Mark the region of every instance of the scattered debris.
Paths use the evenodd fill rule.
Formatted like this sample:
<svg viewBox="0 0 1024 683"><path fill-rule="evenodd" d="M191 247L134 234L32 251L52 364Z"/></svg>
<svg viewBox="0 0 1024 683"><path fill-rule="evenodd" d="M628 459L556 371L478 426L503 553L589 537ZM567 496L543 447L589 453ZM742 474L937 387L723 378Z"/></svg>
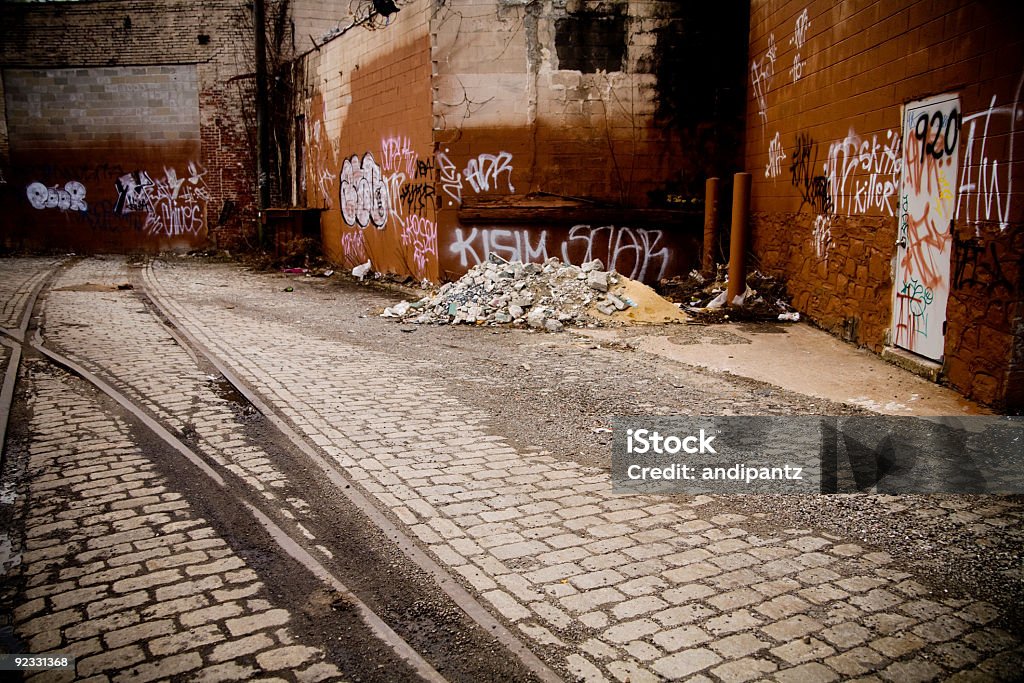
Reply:
<svg viewBox="0 0 1024 683"><path fill-rule="evenodd" d="M352 275L356 277L361 281L363 280L366 275L370 272L371 268L371 261L368 259L366 263L355 266L352 270Z"/></svg>
<svg viewBox="0 0 1024 683"><path fill-rule="evenodd" d="M694 269L687 278L675 278L659 281L657 292L674 302L697 322L706 324L732 321L764 321L773 320L796 323L801 317L790 305L784 283L774 278L755 271L748 274L745 291L727 306L728 271L727 266L719 264L715 279L708 279Z"/></svg>
<svg viewBox="0 0 1024 683"><path fill-rule="evenodd" d="M458 281L446 283L435 294L413 302L405 301L384 310L381 316L421 324L516 325L557 333L568 327L596 327L607 324L685 322L687 316L648 287L612 271L606 271L602 262L597 259L579 266L562 263L558 258L550 258L544 264L509 262L492 253L485 262L473 267Z"/></svg>

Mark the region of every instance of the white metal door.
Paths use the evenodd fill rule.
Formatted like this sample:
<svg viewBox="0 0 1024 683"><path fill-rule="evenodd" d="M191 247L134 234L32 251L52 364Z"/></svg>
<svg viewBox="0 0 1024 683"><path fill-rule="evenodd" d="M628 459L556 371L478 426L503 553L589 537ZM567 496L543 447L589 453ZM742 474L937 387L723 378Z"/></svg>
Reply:
<svg viewBox="0 0 1024 683"><path fill-rule="evenodd" d="M894 344L930 359L940 360L943 355L946 309L949 292L953 219L955 214L958 148L962 116L957 95L943 95L905 105L903 121L903 156L892 326Z"/></svg>

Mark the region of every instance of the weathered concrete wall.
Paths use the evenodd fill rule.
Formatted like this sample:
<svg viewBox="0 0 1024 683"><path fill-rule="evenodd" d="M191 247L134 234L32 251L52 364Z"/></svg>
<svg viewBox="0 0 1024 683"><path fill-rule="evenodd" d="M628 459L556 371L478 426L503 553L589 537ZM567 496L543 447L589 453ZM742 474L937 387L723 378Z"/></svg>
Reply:
<svg viewBox="0 0 1024 683"><path fill-rule="evenodd" d="M0 220L4 246L88 250L146 250L200 246L210 241L233 248L254 223L252 147L250 129L252 106L251 11L242 0L213 0L200 5L182 0L110 0L72 3L5 3L0 6L0 62L5 78L5 119L8 129L7 184L2 186L4 205L12 208Z"/></svg>
<svg viewBox="0 0 1024 683"><path fill-rule="evenodd" d="M638 216L619 223L606 218L559 225L536 217L537 197L583 198L581 206L674 207L697 195L681 188L679 179L688 163L680 130L657 117L661 95L657 66L672 47L663 38L666 28L681 22L675 3L653 1L524 3L511 0L469 0L438 5L433 19L435 76L433 94L434 130L441 195L438 230L443 275L454 277L488 254L484 242L499 244L502 255L534 260L576 252L565 247L571 229L582 246L584 233L615 235L611 247L583 250L628 273L643 271L648 281L690 269L699 257L691 248L700 220L683 214L654 224ZM491 225L465 220L466 211L491 204L520 211L520 221ZM631 244L627 258L619 247L618 234ZM651 258L651 267L634 267L638 250L641 263ZM595 247L604 241L587 237L586 243ZM682 203L699 213L697 204Z"/></svg>
<svg viewBox="0 0 1024 683"><path fill-rule="evenodd" d="M430 101L430 42L428 24L432 2L417 0L403 6L386 27L373 30L358 26L336 37L301 60L297 82L303 140L301 183L305 205L324 209L320 219L325 252L332 260L350 266L370 260L375 271L410 274L417 278L437 279L437 250L433 176Z"/></svg>
<svg viewBox="0 0 1024 683"><path fill-rule="evenodd" d="M906 293L912 283L893 283L894 267L927 260L914 242L902 249L894 245L908 230L903 214L913 223L922 215L905 209L910 187L923 187L932 197L926 242L942 258L918 265L929 271L935 290L948 290L943 359L945 378L968 396L987 402L1021 406L1021 341L1024 198L1012 179L1024 173L1024 138L1021 133L1024 45L1020 36L1021 10L1006 3L947 0L907 4L893 0L836 3L815 0L811 2L752 2L746 169L753 174L752 211L753 248L761 268L786 278L796 306L823 327L877 352L899 335L906 322L893 320L894 301L908 299L919 317L944 313L927 310L933 286L916 299L894 293L894 285ZM957 97L956 123L944 125L941 140L930 125L909 132L913 145L904 145L902 105L945 93Z"/></svg>

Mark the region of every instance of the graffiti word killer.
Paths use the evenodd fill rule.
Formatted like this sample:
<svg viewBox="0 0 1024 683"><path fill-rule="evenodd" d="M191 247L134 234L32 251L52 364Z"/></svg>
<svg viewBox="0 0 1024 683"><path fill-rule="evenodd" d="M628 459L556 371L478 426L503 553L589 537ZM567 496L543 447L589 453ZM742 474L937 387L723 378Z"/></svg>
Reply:
<svg viewBox="0 0 1024 683"><path fill-rule="evenodd" d="M781 174L782 166L782 162L786 157L781 141L779 132L776 132L769 145L768 156L769 160L765 172L765 178L775 178Z"/></svg>
<svg viewBox="0 0 1024 683"><path fill-rule="evenodd" d="M801 76L806 62L801 59L800 51L805 43L810 25L808 10L805 8L797 18L795 24L793 37L790 40L790 44L795 46L797 51L794 55L793 60L793 65L790 70L793 82L796 82Z"/></svg>
<svg viewBox="0 0 1024 683"><path fill-rule="evenodd" d="M78 181L69 181L64 186L62 190L57 184L50 188L39 182L34 182L27 186L26 192L28 200L35 209L57 208L63 211L71 210L85 212L88 208L85 200L86 194L86 187Z"/></svg>
<svg viewBox="0 0 1024 683"><path fill-rule="evenodd" d="M566 239L561 241L550 240L547 231L536 231L525 229L473 229L467 234L460 228L455 228L454 239L449 248L450 252L458 256L462 267L477 265L492 252L510 261L542 263L552 255L558 255L566 263L584 263L599 257L617 271L633 279L646 280L662 278L668 266L670 255L669 249L662 244L663 231L611 226L592 227L587 225L577 225L571 228Z"/></svg>
<svg viewBox="0 0 1024 683"><path fill-rule="evenodd" d="M343 218L346 224L365 228L372 222L378 229L384 229L389 213L389 193L380 168L375 161L371 153L367 152L361 160L355 155L345 160L341 169L339 193Z"/></svg>
<svg viewBox="0 0 1024 683"><path fill-rule="evenodd" d="M758 113L762 120L762 126L767 125L767 94L770 88L772 79L774 75L774 65L777 54L777 50L773 33L769 38L769 47L763 58L752 62L751 71L752 83L758 106Z"/></svg>
<svg viewBox="0 0 1024 683"><path fill-rule="evenodd" d="M1001 230L1005 230L1009 226L1013 179L1012 174L1017 141L1017 122L1024 118L1024 107L1020 107L1021 93L1024 78L1022 74L1014 100L1010 105L997 107L994 95L987 110L963 117L963 124L969 124L964 152L956 213L957 218L975 226L982 221L997 221ZM1003 141L1005 160L1000 176L1000 162L988 147L990 140Z"/></svg>
<svg viewBox="0 0 1024 683"><path fill-rule="evenodd" d="M511 153L503 151L495 155L485 153L469 160L464 169L460 172L457 167L444 152L437 152L437 161L442 189L452 200L448 203L462 204L463 181L468 182L474 193L487 192L500 189L500 176L505 173L505 182L510 193L515 191L512 181L513 168L512 163L513 157Z"/></svg>
<svg viewBox="0 0 1024 683"><path fill-rule="evenodd" d="M879 211L895 217L892 199L897 194L902 168L901 141L898 133L891 130L886 131L886 142L881 142L875 134L869 139L862 139L850 128L847 137L830 145L828 158L824 165L836 212L844 212L848 215Z"/></svg>

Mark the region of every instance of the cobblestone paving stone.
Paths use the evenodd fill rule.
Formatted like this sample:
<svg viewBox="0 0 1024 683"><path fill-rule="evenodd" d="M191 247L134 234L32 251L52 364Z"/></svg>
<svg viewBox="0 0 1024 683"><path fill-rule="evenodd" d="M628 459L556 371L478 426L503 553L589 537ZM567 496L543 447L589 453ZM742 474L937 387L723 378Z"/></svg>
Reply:
<svg viewBox="0 0 1024 683"><path fill-rule="evenodd" d="M27 475L23 481L25 543L21 559L25 590L14 612L15 632L33 653L58 652L77 656L77 670L37 675L38 680L143 681L166 679L204 681L260 679L316 681L340 677L338 670L322 660L322 651L297 644L289 628L290 612L273 604L270 592L190 503L162 477L121 420L106 413L64 373L37 361L28 370L31 442L28 447Z"/></svg>
<svg viewBox="0 0 1024 683"><path fill-rule="evenodd" d="M246 438L236 403L218 393L217 378L201 372L194 359L130 290L118 291L115 287L130 280L124 261L91 259L74 265L58 278L46 301L44 341L112 383L157 418L193 442L194 447L218 465L235 474L267 500L279 503L293 520L308 514L309 506L290 485L287 478L260 447ZM94 287L106 287L110 291L98 295Z"/></svg>
<svg viewBox="0 0 1024 683"><path fill-rule="evenodd" d="M585 681L671 679L737 681L765 678L781 681L856 679L862 680L1013 679L1021 668L1020 640L996 625L1000 610L981 599L948 598L926 587L927 579L895 567L890 554L812 529L780 528L767 532L749 516L720 511L711 498L673 499L612 495L606 472L516 448L489 428L489 416L451 396L445 386L421 377L397 356L323 338L312 345L300 330L269 320L256 320L194 296L195 270L158 267L147 273L146 282L184 325L407 527L438 559L532 641L557 667ZM264 290L260 284L245 294L256 299Z"/></svg>
<svg viewBox="0 0 1024 683"><path fill-rule="evenodd" d="M34 287L46 277L50 268L57 262L53 259L27 258L0 258L0 289L0 328L14 329L18 327L27 301Z"/></svg>

